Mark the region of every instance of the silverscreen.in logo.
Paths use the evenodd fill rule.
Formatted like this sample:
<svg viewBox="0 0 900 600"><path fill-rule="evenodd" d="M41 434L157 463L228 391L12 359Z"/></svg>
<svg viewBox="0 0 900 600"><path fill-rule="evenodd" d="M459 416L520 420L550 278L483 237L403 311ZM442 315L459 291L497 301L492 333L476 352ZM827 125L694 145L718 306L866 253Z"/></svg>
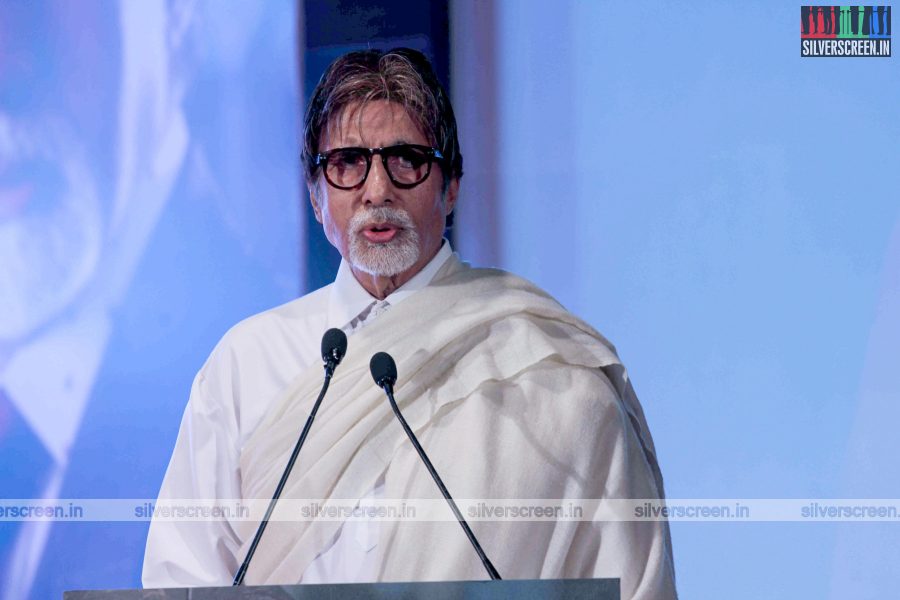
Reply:
<svg viewBox="0 0 900 600"><path fill-rule="evenodd" d="M891 57L891 6L801 6L801 57Z"/></svg>

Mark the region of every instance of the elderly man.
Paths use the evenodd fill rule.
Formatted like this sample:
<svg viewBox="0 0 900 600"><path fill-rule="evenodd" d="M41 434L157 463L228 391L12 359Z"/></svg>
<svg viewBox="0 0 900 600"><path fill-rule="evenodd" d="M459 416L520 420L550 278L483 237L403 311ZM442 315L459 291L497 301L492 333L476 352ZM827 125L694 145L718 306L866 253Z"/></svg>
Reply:
<svg viewBox="0 0 900 600"><path fill-rule="evenodd" d="M350 333L348 351L281 497L330 499L424 499L441 497L368 374L368 360L377 350L392 353L401 370L394 394L451 491L458 498L519 499L663 498L662 480L643 413L611 344L530 283L502 271L470 268L456 257L442 234L458 196L462 165L452 107L426 59L418 52L402 49L389 52L368 51L346 54L331 65L314 91L306 117L303 159L314 213L343 259L334 283L289 303L246 320L227 333L196 378L160 498L269 498L321 385L320 336L332 326ZM275 521L266 531L246 578L247 583L290 583L483 579L482 566L455 522L298 520ZM585 519L549 521L478 521L472 527L500 573L507 578L620 577L623 598L670 598L676 595L667 523ZM228 584L247 550L257 524L245 521L213 520L193 523L153 522L143 571L145 586Z"/></svg>

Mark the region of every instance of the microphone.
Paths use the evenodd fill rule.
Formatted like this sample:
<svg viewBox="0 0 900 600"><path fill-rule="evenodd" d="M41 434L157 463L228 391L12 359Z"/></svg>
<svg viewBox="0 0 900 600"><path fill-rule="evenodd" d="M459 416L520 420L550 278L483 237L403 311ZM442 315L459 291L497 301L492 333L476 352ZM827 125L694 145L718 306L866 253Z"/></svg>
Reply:
<svg viewBox="0 0 900 600"><path fill-rule="evenodd" d="M399 410L393 395L393 387L397 379L397 370L395 361L390 355L384 352L378 352L371 357L370 364L370 371L375 383L385 391L392 409L434 481L444 497L472 545L488 574L492 580L501 580L501 577L484 552L468 524L463 517L455 502L416 437Z"/></svg>
<svg viewBox="0 0 900 600"><path fill-rule="evenodd" d="M321 353L324 365L325 375L323 385L288 461L263 518L258 528L244 560L234 578L232 586L241 586L251 561L276 505L307 436L320 405L326 393L335 369L346 354L347 346L347 337L343 331L332 327L323 336L321 346Z"/></svg>
<svg viewBox="0 0 900 600"><path fill-rule="evenodd" d="M330 328L323 336L321 344L321 353L326 373L326 377L330 377L333 373L336 367L341 361L346 354L348 344L346 335L342 330L335 328Z"/></svg>

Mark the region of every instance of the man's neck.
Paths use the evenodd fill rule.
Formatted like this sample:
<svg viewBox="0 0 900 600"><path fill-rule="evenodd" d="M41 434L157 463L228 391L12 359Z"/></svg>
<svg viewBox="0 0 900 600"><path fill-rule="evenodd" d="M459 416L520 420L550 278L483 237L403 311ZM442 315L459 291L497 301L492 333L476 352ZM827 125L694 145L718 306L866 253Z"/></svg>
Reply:
<svg viewBox="0 0 900 600"><path fill-rule="evenodd" d="M406 272L393 276L382 276L374 275L360 271L351 265L351 270L354 276L363 288L371 295L378 300L382 300L388 296L412 277L415 273L406 274Z"/></svg>
<svg viewBox="0 0 900 600"><path fill-rule="evenodd" d="M441 247L440 244L432 253L423 256L409 269L393 276L383 276L367 273L350 264L351 271L358 282L370 295L379 300L383 300L406 283L422 270L437 254Z"/></svg>

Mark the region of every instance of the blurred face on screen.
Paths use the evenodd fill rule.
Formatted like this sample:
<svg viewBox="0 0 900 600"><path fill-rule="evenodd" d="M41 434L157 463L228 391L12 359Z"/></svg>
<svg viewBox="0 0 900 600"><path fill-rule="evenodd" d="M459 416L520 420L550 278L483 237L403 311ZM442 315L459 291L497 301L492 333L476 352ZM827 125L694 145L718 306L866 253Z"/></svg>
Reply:
<svg viewBox="0 0 900 600"><path fill-rule="evenodd" d="M86 286L98 263L113 183L117 84L119 55L115 11L95 3L5 2L0 3L0 348L15 343L63 311Z"/></svg>

